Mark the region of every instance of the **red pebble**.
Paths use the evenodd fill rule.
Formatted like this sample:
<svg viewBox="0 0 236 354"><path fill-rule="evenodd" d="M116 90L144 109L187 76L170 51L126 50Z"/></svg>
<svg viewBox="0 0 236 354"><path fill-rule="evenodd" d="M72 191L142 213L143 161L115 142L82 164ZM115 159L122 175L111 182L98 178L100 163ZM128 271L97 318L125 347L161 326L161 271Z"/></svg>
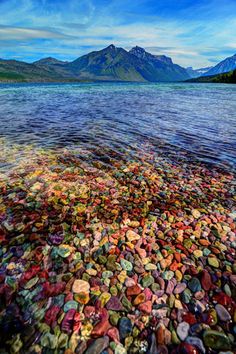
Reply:
<svg viewBox="0 0 236 354"><path fill-rule="evenodd" d="M205 291L209 291L212 285L211 277L208 271L207 270L203 270L201 276L201 284L203 288Z"/></svg>
<svg viewBox="0 0 236 354"><path fill-rule="evenodd" d="M49 309L48 309L45 315L45 321L49 326L54 327L56 324L57 315L58 315L60 311L60 307L58 306L53 306Z"/></svg>
<svg viewBox="0 0 236 354"><path fill-rule="evenodd" d="M120 342L120 338L118 329L115 327L111 327L113 328L109 328L107 332L107 334L111 339L113 341L116 343L119 343Z"/></svg>
<svg viewBox="0 0 236 354"><path fill-rule="evenodd" d="M228 296L228 295L223 292L221 292L213 296L213 300L220 304L224 306L230 306L232 303L232 298Z"/></svg>
<svg viewBox="0 0 236 354"><path fill-rule="evenodd" d="M93 328L92 335L94 337L100 337L106 334L108 330L111 326L111 325L108 320L109 316L107 310L104 308L102 308L99 314L101 318L101 321Z"/></svg>
<svg viewBox="0 0 236 354"><path fill-rule="evenodd" d="M197 321L195 317L192 313L186 313L188 314L184 314L182 317L182 320L190 324L191 325L195 324L196 322L197 324Z"/></svg>
<svg viewBox="0 0 236 354"><path fill-rule="evenodd" d="M73 332L78 333L81 327L82 326L80 313L76 312L74 316Z"/></svg>
<svg viewBox="0 0 236 354"><path fill-rule="evenodd" d="M135 286L132 286L128 288L127 289L126 294L127 292L127 296L136 295L140 294L142 290L141 289L138 285L133 285Z"/></svg>
<svg viewBox="0 0 236 354"><path fill-rule="evenodd" d="M141 304L139 304L138 309L146 314L150 315L149 314L151 313L152 309L152 303L151 301L147 301Z"/></svg>

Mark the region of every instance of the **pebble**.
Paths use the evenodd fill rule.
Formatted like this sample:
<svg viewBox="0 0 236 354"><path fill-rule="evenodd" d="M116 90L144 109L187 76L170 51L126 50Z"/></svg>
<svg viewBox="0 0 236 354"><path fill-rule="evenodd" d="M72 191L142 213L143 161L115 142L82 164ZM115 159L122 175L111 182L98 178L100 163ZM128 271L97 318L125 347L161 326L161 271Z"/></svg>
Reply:
<svg viewBox="0 0 236 354"><path fill-rule="evenodd" d="M235 288L236 284L235 239L236 222L232 216L234 199L233 193L234 175L198 164L173 163L157 157L156 153L130 160L111 158L108 166L97 160L92 163L85 157L86 163L71 151L52 152L38 152L21 163L16 170L0 178L0 295L1 299L0 324L0 347L6 352L16 354L20 352L45 352L117 354L133 353L201 353L232 352L236 329Z"/></svg>
<svg viewBox="0 0 236 354"><path fill-rule="evenodd" d="M201 284L203 289L207 291L209 291L212 285L211 277L209 273L207 272L209 271L204 270L202 271L201 280Z"/></svg>
<svg viewBox="0 0 236 354"><path fill-rule="evenodd" d="M75 280L73 284L72 291L75 293L79 293L83 292L85 293L89 293L90 290L90 286L88 282L83 280L82 280L78 279L80 280Z"/></svg>
<svg viewBox="0 0 236 354"><path fill-rule="evenodd" d="M106 308L109 310L118 311L122 311L124 308L122 304L119 299L115 296L111 296L111 297L107 303L106 304Z"/></svg>
<svg viewBox="0 0 236 354"><path fill-rule="evenodd" d="M147 288L151 286L154 282L154 278L150 275L147 275L143 277L141 283L144 288Z"/></svg>
<svg viewBox="0 0 236 354"><path fill-rule="evenodd" d="M178 324L177 329L176 331L178 336L181 341L184 341L187 337L189 332L190 326L187 322L182 322Z"/></svg>
<svg viewBox="0 0 236 354"><path fill-rule="evenodd" d="M203 343L201 339L197 337L188 336L186 339L186 342L199 349L201 353L205 353L206 351L206 350Z"/></svg>
<svg viewBox="0 0 236 354"><path fill-rule="evenodd" d="M129 230L126 232L126 236L128 240L129 241L131 242L136 241L140 239L140 235L135 232L131 230Z"/></svg>
<svg viewBox="0 0 236 354"><path fill-rule="evenodd" d="M132 324L130 319L126 317L122 317L119 321L119 331L120 337L122 341L128 336L132 333Z"/></svg>
<svg viewBox="0 0 236 354"><path fill-rule="evenodd" d="M133 267L132 263L124 259L121 259L120 263L123 269L127 271L132 271Z"/></svg>
<svg viewBox="0 0 236 354"><path fill-rule="evenodd" d="M225 307L220 304L217 304L215 307L216 312L218 316L222 321L226 322L231 320L231 316L229 312L225 309Z"/></svg>
<svg viewBox="0 0 236 354"><path fill-rule="evenodd" d="M198 278L194 277L188 282L188 286L191 291L195 293L199 291L201 291L201 284Z"/></svg>
<svg viewBox="0 0 236 354"><path fill-rule="evenodd" d="M213 257L208 257L208 264L213 267L215 268L219 268L219 262L217 258Z"/></svg>
<svg viewBox="0 0 236 354"><path fill-rule="evenodd" d="M229 338L223 332L219 332L214 330L206 330L203 335L203 340L205 345L210 348L216 350L230 350L231 348L231 344Z"/></svg>
<svg viewBox="0 0 236 354"><path fill-rule="evenodd" d="M108 336L104 336L104 337L96 339L89 347L85 352L85 354L101 354L107 347L108 349L109 343L109 338Z"/></svg>

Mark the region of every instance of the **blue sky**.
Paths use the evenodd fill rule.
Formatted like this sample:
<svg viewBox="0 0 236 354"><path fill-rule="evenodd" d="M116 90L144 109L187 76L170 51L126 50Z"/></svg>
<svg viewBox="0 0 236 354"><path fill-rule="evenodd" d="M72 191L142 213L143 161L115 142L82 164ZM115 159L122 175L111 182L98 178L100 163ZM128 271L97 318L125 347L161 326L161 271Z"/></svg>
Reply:
<svg viewBox="0 0 236 354"><path fill-rule="evenodd" d="M64 60L72 60L93 50L99 50L112 43L128 49L136 45L142 46L154 54L164 54L172 57L175 63L185 66L201 67L215 64L226 57L236 53L236 0L83 0L0 0L0 57L5 59L10 58L31 62L43 57L51 56Z"/></svg>

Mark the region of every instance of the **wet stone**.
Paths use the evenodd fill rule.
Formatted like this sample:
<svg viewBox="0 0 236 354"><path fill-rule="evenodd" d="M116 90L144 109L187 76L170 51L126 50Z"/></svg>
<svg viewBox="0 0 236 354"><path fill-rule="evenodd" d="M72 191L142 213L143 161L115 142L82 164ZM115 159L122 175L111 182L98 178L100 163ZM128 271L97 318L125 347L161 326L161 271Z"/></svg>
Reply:
<svg viewBox="0 0 236 354"><path fill-rule="evenodd" d="M133 267L132 263L124 259L121 259L120 263L123 269L127 271L132 271Z"/></svg>
<svg viewBox="0 0 236 354"><path fill-rule="evenodd" d="M180 340L184 341L187 337L189 332L190 326L187 322L182 322L178 324L177 329L177 334Z"/></svg>
<svg viewBox="0 0 236 354"><path fill-rule="evenodd" d="M219 262L217 258L213 257L208 257L208 264L213 267L215 268L219 268Z"/></svg>
<svg viewBox="0 0 236 354"><path fill-rule="evenodd" d="M153 276L149 275L145 276L142 278L142 285L144 288L148 288L149 287L154 283L154 279Z"/></svg>
<svg viewBox="0 0 236 354"><path fill-rule="evenodd" d="M201 284L198 278L193 277L188 283L188 286L191 291L195 293L199 291L201 291Z"/></svg>
<svg viewBox="0 0 236 354"><path fill-rule="evenodd" d="M216 312L218 316L222 321L226 322L231 320L231 316L229 312L225 309L225 307L220 304L217 304L215 307Z"/></svg>
<svg viewBox="0 0 236 354"><path fill-rule="evenodd" d="M89 347L85 352L85 354L99 354L103 352L109 345L109 338L108 336L104 336L106 337L96 339L92 344L91 343Z"/></svg>
<svg viewBox="0 0 236 354"><path fill-rule="evenodd" d="M77 302L72 300L73 301L69 301L65 303L64 307L64 311L67 312L72 309L75 309L76 310L78 306L78 303Z"/></svg>
<svg viewBox="0 0 236 354"><path fill-rule="evenodd" d="M221 332L220 332L213 330L206 330L203 335L203 339L205 346L206 346L215 350L230 350L231 348L231 344L229 339L228 336Z"/></svg>
<svg viewBox="0 0 236 354"><path fill-rule="evenodd" d="M75 293L79 293L83 292L88 293L90 290L90 286L88 282L83 280L75 280L73 284L72 291Z"/></svg>
<svg viewBox="0 0 236 354"><path fill-rule="evenodd" d="M235 238L236 224L233 215L235 176L230 172L189 161L181 156L165 159L149 144L146 149L132 147L132 156L121 151L118 159L114 151L95 151L83 152L79 149L61 150L30 148L26 160L21 152L21 159L13 158L9 165L16 167L1 175L0 182L0 336L0 346L3 353L60 354L125 354L130 353L171 354L200 354L233 353L236 330L236 312L235 307L236 285ZM18 148L9 149L6 155L4 147L1 151L0 161L6 161ZM98 158L99 153L104 153L103 159Z"/></svg>
<svg viewBox="0 0 236 354"><path fill-rule="evenodd" d="M124 309L122 304L120 300L115 296L112 296L106 304L106 308L109 310L118 311L122 311Z"/></svg>
<svg viewBox="0 0 236 354"><path fill-rule="evenodd" d="M130 319L126 317L122 317L119 321L119 332L121 340L123 340L132 333L132 323Z"/></svg>

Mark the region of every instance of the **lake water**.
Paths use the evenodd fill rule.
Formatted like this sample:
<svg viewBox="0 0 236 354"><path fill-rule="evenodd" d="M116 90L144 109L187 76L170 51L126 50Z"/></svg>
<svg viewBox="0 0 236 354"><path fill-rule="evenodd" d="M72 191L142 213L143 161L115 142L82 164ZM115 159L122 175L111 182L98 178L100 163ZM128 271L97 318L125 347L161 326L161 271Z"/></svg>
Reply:
<svg viewBox="0 0 236 354"><path fill-rule="evenodd" d="M12 85L4 84L0 85L0 136L8 144L35 145L39 147L51 148L66 147L81 147L92 154L96 154L105 159L110 150L115 154L134 153L135 149L142 149L146 146L150 146L166 156L188 156L192 159L196 159L229 167L234 167L236 162L236 85L179 83L161 84L135 84L100 83L96 84L16 84Z"/></svg>

